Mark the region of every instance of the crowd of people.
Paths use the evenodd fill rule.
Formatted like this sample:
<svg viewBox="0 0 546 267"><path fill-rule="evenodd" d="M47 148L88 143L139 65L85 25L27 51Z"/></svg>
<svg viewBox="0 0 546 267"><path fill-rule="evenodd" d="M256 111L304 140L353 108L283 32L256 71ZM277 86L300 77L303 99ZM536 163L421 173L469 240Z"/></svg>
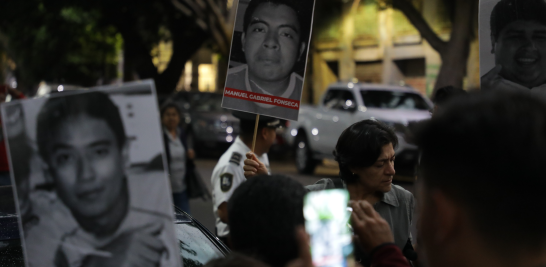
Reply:
<svg viewBox="0 0 546 267"><path fill-rule="evenodd" d="M275 119L262 117L259 123L255 154L250 152L252 127L243 126L251 121L241 117L241 138L224 155L218 164L212 177L215 212L223 226L222 237L234 252L229 258L212 261L207 266L313 266L310 253L309 237L304 229L303 202L306 192L344 187L350 194L351 222L355 238L355 260L362 266L482 266L546 266L546 200L541 193L546 184L544 177L546 157L546 100L535 94L523 91L467 92L454 88L441 88L434 97L435 106L432 118L411 126L413 141L419 146L420 154L416 197L401 187L392 184L397 137L391 129L379 121L367 120L355 123L342 133L333 152L339 165L339 179L323 179L315 184L304 186L289 177L275 174L269 167L267 152L275 126L267 126ZM412 237L409 228L416 222L418 237ZM414 218L414 205L419 211L419 218Z"/></svg>
<svg viewBox="0 0 546 267"><path fill-rule="evenodd" d="M402 266L510 266L533 267L546 266L546 199L542 196L546 183L546 107L546 99L537 94L525 91L466 92L451 86L436 91L432 119L410 125L411 139L418 145L420 152L416 196L399 186L393 184L395 152L399 139L390 127L374 119L357 122L342 132L333 153L339 165L339 178L325 178L312 185L303 185L289 177L277 174L270 169L267 154L276 137L276 130L284 122L262 115L256 126L253 114L233 112L240 120L240 135L220 159L212 174L213 198L213 211L216 217L216 235L234 251L226 258L213 260L206 266L268 266L313 267L309 236L306 231L303 209L305 196L310 192L333 189L345 189L349 194L351 213L350 223L353 230L354 256L357 266L397 267ZM188 198L185 186L189 162L195 155L183 132L178 126L181 115L176 105L167 104L160 110L169 167L174 204L189 212ZM48 143L58 139L41 134L38 142L42 153L48 152ZM52 119L42 115L37 129L56 127ZM94 225L81 214L84 225L99 231L106 228ZM60 250L55 260L74 258L68 252ZM73 105L73 109L95 112L91 105ZM59 171L53 178L60 184L67 183ZM69 204L70 200L70 189L60 196ZM416 224L418 236L411 236L411 224ZM123 141L121 133L109 139ZM51 100L45 108L57 108ZM31 219L24 226L32 230ZM418 219L414 215L414 208L419 210ZM73 209L86 211L85 206ZM107 117L107 123L115 118ZM117 142L112 142L115 151ZM131 185L114 186L124 188Z"/></svg>

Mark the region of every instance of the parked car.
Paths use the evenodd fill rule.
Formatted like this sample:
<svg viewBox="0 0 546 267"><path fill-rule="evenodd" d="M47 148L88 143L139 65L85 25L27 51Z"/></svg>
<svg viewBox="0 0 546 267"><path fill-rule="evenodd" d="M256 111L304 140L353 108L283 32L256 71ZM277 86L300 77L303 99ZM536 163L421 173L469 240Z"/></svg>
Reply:
<svg viewBox="0 0 546 267"><path fill-rule="evenodd" d="M218 93L192 92L180 91L169 97L162 96L158 96L160 105L168 101L176 103L184 114L181 123L187 133L189 141L193 143L197 154L200 155L211 152L223 153L233 142L239 133L239 120L232 115L232 110L221 108L222 99L223 95ZM271 149L272 154L281 156L285 154L287 147L286 141L284 139L284 128L279 128L277 132L277 137L274 144Z"/></svg>
<svg viewBox="0 0 546 267"><path fill-rule="evenodd" d="M202 154L207 151L214 150L218 152L223 152L232 144L239 133L239 120L232 115L230 110L221 107L222 99L222 94L212 93L192 93L190 96L190 111L189 109L190 122L186 128L188 137L193 143L197 154Z"/></svg>
<svg viewBox="0 0 546 267"><path fill-rule="evenodd" d="M183 211L175 207L175 217L174 222L176 235L179 242L180 254L183 259L184 266L201 266L213 259L227 256L230 252L229 248L199 222ZM24 259L19 234L17 216L15 213L15 204L13 200L13 194L11 186L0 186L0 226L0 266L5 267L15 267L24 266Z"/></svg>
<svg viewBox="0 0 546 267"><path fill-rule="evenodd" d="M315 107L306 105L302 105L300 109L299 120L295 122L291 122L285 134L285 139L295 151L296 167L300 173L313 173L317 165L325 159L334 159L333 152L338 139L344 129L356 122L367 119L375 119L385 123L393 128L399 140L399 144L395 151L396 155L395 166L398 174L407 175L414 175L418 156L417 147L406 140L405 135L408 123L430 118L431 101L410 87L393 86L376 84L350 83L335 83L330 86L322 97L319 106Z"/></svg>

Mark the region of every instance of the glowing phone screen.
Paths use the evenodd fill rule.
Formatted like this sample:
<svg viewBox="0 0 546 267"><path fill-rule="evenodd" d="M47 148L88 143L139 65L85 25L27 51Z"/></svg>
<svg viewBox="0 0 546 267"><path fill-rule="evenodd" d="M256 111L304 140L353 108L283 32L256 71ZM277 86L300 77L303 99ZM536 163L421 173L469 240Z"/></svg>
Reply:
<svg viewBox="0 0 546 267"><path fill-rule="evenodd" d="M349 198L348 191L340 189L332 189L313 192L307 194L304 201L304 212L306 229L310 236L311 240L311 248L312 258L314 266L342 267L353 266L354 261L352 257L353 248L351 239L352 235L348 226L348 222L350 214L347 210L347 205Z"/></svg>

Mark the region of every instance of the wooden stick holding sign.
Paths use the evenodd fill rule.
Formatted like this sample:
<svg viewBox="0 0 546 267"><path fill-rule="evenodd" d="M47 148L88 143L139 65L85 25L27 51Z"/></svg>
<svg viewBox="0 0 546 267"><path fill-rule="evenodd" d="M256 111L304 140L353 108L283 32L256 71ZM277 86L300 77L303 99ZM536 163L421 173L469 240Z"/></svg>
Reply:
<svg viewBox="0 0 546 267"><path fill-rule="evenodd" d="M255 150L255 145L257 136L257 132L258 128L259 120L260 115L258 114L257 113L256 118L254 132L252 146L252 150L253 154Z"/></svg>

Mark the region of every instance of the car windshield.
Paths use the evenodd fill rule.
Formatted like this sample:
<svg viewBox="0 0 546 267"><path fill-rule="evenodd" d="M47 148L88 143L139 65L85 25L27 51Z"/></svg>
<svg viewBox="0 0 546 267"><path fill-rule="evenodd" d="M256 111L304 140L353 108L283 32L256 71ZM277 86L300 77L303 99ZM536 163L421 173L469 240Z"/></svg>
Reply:
<svg viewBox="0 0 546 267"><path fill-rule="evenodd" d="M367 108L395 109L414 110L429 110L430 108L429 104L418 94L409 92L386 91L380 90L362 90L361 93L364 104Z"/></svg>
<svg viewBox="0 0 546 267"><path fill-rule="evenodd" d="M220 94L195 94L192 96L193 110L195 111L204 112L208 112L223 111L225 110L221 108L222 99L222 95Z"/></svg>
<svg viewBox="0 0 546 267"><path fill-rule="evenodd" d="M202 266L211 260L225 257L223 253L217 248L215 244L208 239L204 233L192 224L183 223L181 224L175 224L176 233L179 241L180 250L184 266Z"/></svg>

